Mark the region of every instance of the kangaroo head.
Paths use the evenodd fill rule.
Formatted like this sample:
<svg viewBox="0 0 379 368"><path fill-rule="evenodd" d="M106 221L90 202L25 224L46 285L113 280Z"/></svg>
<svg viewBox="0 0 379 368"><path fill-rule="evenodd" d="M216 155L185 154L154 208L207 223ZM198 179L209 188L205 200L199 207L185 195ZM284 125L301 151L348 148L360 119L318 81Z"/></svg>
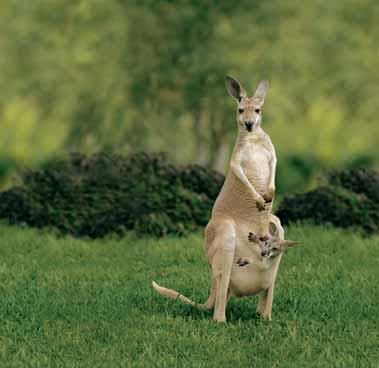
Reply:
<svg viewBox="0 0 379 368"><path fill-rule="evenodd" d="M263 257L272 258L276 257L282 253L287 247L291 247L299 243L298 242L289 240L282 240L276 235L269 237L259 237L251 232L250 231L248 238L249 242L254 242L258 244L261 250L261 256Z"/></svg>
<svg viewBox="0 0 379 368"><path fill-rule="evenodd" d="M227 76L225 79L226 81L226 86L229 93L237 102L237 119L239 130L247 130L248 132L252 132L259 128L261 123L262 118L261 109L264 103L265 96L269 86L268 81L260 81L254 94L250 99L241 85L236 79Z"/></svg>

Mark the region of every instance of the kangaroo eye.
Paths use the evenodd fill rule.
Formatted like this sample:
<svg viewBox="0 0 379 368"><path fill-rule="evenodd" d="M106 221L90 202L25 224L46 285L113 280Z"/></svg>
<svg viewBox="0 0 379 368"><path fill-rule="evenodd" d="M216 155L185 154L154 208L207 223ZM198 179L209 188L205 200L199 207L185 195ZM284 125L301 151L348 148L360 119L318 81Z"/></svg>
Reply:
<svg viewBox="0 0 379 368"><path fill-rule="evenodd" d="M244 111L244 109L240 108L239 110L238 108L238 111L241 115Z"/></svg>
<svg viewBox="0 0 379 368"><path fill-rule="evenodd" d="M261 110L259 109L255 109L254 111L258 114L259 114Z"/></svg>

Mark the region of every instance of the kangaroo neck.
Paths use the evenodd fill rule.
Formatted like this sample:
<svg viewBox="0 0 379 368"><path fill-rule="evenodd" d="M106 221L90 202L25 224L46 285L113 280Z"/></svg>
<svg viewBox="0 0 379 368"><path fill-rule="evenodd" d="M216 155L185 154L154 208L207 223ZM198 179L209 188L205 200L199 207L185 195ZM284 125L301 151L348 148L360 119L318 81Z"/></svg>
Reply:
<svg viewBox="0 0 379 368"><path fill-rule="evenodd" d="M259 127L252 132L249 132L245 129L241 129L239 130L236 142L236 146L239 146L249 144L253 144L259 141L263 138L264 133L263 129Z"/></svg>

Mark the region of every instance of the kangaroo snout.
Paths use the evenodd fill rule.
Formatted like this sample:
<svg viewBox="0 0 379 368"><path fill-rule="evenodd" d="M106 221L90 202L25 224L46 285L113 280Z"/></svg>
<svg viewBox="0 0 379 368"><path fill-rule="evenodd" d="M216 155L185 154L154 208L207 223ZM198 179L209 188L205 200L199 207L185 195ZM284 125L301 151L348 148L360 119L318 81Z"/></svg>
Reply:
<svg viewBox="0 0 379 368"><path fill-rule="evenodd" d="M261 251L261 256L264 257L269 253L266 251Z"/></svg>
<svg viewBox="0 0 379 368"><path fill-rule="evenodd" d="M251 132L254 124L252 123L254 122L249 121L245 121L245 124L244 122L246 129L250 132Z"/></svg>

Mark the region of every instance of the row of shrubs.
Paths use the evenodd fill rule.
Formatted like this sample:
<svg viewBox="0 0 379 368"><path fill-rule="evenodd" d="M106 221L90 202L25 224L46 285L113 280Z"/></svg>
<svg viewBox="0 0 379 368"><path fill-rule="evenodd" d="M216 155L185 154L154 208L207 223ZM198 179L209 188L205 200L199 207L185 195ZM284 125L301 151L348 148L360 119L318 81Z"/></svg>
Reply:
<svg viewBox="0 0 379 368"><path fill-rule="evenodd" d="M371 169L363 168L356 168L329 172L325 177L325 182L316 189L304 193L285 196L278 209L277 214L285 225L291 222L307 220L317 224L331 224L339 227L346 228L350 227L363 230L366 234L379 233L379 172Z"/></svg>
<svg viewBox="0 0 379 368"><path fill-rule="evenodd" d="M0 194L0 218L5 218L14 224L24 223L36 227L54 227L62 232L78 236L101 237L111 233L121 234L131 229L138 234L149 234L155 236L162 236L169 233L182 234L206 225L214 202L224 181L223 175L196 165L178 166L172 165L164 154L154 154L138 153L128 157L117 155L98 154L93 156L87 156L80 154L73 154L68 159L51 162L41 169L27 172L22 175L21 184L1 193Z"/></svg>
<svg viewBox="0 0 379 368"><path fill-rule="evenodd" d="M173 165L164 154L137 153L130 156L99 154L92 156L73 154L67 159L51 162L41 169L29 171L23 174L19 185L0 193L0 217L14 224L25 223L34 227L54 227L63 233L78 236L101 237L113 233L121 234L131 230L140 235L145 234L156 236L162 236L168 234L183 234L204 227L209 220L213 204L224 182L224 176L215 171L196 165L178 166ZM367 233L379 232L379 173L373 170L357 168L339 171L333 171L327 174L323 184L316 189L305 193L285 196L278 209L277 214L284 224L305 220L320 224L332 224L343 228L354 227L362 229Z"/></svg>
<svg viewBox="0 0 379 368"><path fill-rule="evenodd" d="M330 170L330 167L323 161L313 156L296 154L293 153L281 155L278 163L276 172L277 192L280 196L297 191L304 191L312 187L322 173ZM339 166L349 170L365 167L366 168L371 168L375 166L375 158L371 156L365 156L361 155L347 161L339 163Z"/></svg>

